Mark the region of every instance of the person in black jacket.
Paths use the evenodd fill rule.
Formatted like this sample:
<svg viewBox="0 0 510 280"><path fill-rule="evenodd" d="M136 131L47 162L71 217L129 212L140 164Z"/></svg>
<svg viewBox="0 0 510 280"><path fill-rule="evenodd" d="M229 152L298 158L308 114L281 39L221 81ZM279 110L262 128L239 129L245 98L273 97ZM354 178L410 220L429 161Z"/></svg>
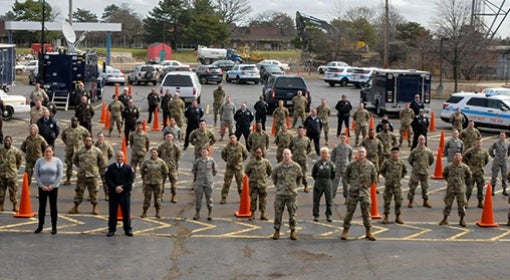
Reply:
<svg viewBox="0 0 510 280"><path fill-rule="evenodd" d="M123 227L124 231L127 236L133 236L131 225L130 210L130 196L135 175L134 169L128 164L124 164L124 154L122 151L118 151L116 155L116 162L108 166L105 175L106 184L109 190L109 208L108 231L107 236L109 237L113 236L116 230L117 220L117 213L119 204L123 218Z"/></svg>
<svg viewBox="0 0 510 280"><path fill-rule="evenodd" d="M243 103L240 109L236 112L234 116L234 120L236 121L236 129L235 134L238 140L240 140L241 135L243 135L245 139L246 147L249 151L250 149L248 143L248 138L250 134L251 130L251 124L254 119L253 113L249 110L248 111L246 103Z"/></svg>
<svg viewBox="0 0 510 280"><path fill-rule="evenodd" d="M41 135L46 141L50 146L55 147L55 141L59 134L59 127L57 122L51 117L50 112L48 109L44 109L43 112L43 117L41 118L37 121L37 125L39 129L39 135Z"/></svg>
<svg viewBox="0 0 510 280"><path fill-rule="evenodd" d="M184 114L187 119L187 123L185 139L183 150L186 150L189 145L189 136L193 130L194 130L200 127L199 126L200 121L204 114L204 110L198 106L198 102L196 99L192 101L191 105L187 107L184 113Z"/></svg>
<svg viewBox="0 0 510 280"><path fill-rule="evenodd" d="M319 142L320 138L320 134L322 130L322 121L317 115L317 111L316 109L312 109L310 115L305 119L304 126L306 130L306 134L309 139L314 142L315 151L317 155L320 155L320 144Z"/></svg>
<svg viewBox="0 0 510 280"><path fill-rule="evenodd" d="M128 101L128 105L127 105L122 113L122 116L124 124L124 133L127 145L128 144L129 146L129 137L130 133L136 130L136 123L140 116L140 109L135 106L134 104L134 100L133 99L129 99Z"/></svg>
<svg viewBox="0 0 510 280"><path fill-rule="evenodd" d="M268 103L264 101L264 97L262 94L259 98L259 101L256 102L254 106L255 112L255 120L256 122L260 122L264 131L266 130L265 124L266 120L266 116L268 112Z"/></svg>
<svg viewBox="0 0 510 280"><path fill-rule="evenodd" d="M338 112L337 138L342 132L342 123L345 123L346 129L347 127L347 131L349 131L349 125L350 111L352 110L352 106L350 102L346 99L346 95L342 95L342 99L336 104L335 108ZM350 132L348 136L347 134L346 136L350 137Z"/></svg>
<svg viewBox="0 0 510 280"><path fill-rule="evenodd" d="M389 129L392 133L394 130L393 126L389 120L388 115L384 114L380 122L376 127L376 133L379 133L383 131L384 124L388 124L389 125Z"/></svg>
<svg viewBox="0 0 510 280"><path fill-rule="evenodd" d="M161 99L161 107L163 114L163 127L167 127L168 124L167 123L170 117L170 112L168 106L169 101L172 99L171 92L168 88L165 92L164 96Z"/></svg>
<svg viewBox="0 0 510 280"><path fill-rule="evenodd" d="M417 93L415 96L415 98L411 104L410 103L410 108L414 111L415 115L415 116L419 115L420 109L424 109L425 108L423 102L421 102L419 93L418 95Z"/></svg>
<svg viewBox="0 0 510 280"><path fill-rule="evenodd" d="M413 130L413 142L411 148L412 151L418 144L418 137L422 134L425 138L427 144L427 134L429 126L429 121L428 117L425 116L425 111L424 109L420 109L418 114L414 119L411 125Z"/></svg>

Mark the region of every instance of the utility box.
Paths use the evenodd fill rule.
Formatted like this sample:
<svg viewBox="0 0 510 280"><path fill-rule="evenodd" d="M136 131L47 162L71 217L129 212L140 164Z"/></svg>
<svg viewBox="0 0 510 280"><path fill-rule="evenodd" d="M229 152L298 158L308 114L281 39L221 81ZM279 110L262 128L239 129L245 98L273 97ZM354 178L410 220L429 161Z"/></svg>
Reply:
<svg viewBox="0 0 510 280"><path fill-rule="evenodd" d="M12 44L0 44L0 86L5 92L9 91L12 86L14 86L16 77L15 69L16 65L16 46Z"/></svg>

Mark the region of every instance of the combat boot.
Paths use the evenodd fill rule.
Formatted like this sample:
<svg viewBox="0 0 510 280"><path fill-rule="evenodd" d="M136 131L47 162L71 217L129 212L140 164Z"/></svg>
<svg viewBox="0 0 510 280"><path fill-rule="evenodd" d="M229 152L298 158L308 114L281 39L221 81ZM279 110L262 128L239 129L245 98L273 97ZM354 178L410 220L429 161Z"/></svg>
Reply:
<svg viewBox="0 0 510 280"><path fill-rule="evenodd" d="M156 212L155 217L159 219L161 218L160 209L158 208L156 208Z"/></svg>
<svg viewBox="0 0 510 280"><path fill-rule="evenodd" d="M220 200L220 204L226 204L226 197L222 197L221 202Z"/></svg>
<svg viewBox="0 0 510 280"><path fill-rule="evenodd" d="M97 203L96 205L93 205L92 214L95 215L99 215L97 207Z"/></svg>
<svg viewBox="0 0 510 280"><path fill-rule="evenodd" d="M249 218L249 221L253 221L255 219L255 215L253 211L252 212Z"/></svg>
<svg viewBox="0 0 510 280"><path fill-rule="evenodd" d="M275 231L272 237L273 240L278 240L280 237L280 232L279 230L275 230Z"/></svg>
<svg viewBox="0 0 510 280"><path fill-rule="evenodd" d="M77 214L78 212L78 205L76 202L73 207L67 212L70 214Z"/></svg>
<svg viewBox="0 0 510 280"><path fill-rule="evenodd" d="M341 240L346 240L348 238L349 228L346 228L344 227L341 237Z"/></svg>
<svg viewBox="0 0 510 280"><path fill-rule="evenodd" d="M408 208L413 208L413 199L410 199L408 203Z"/></svg>
<svg viewBox="0 0 510 280"><path fill-rule="evenodd" d="M212 208L208 208L208 215L207 219L208 221L212 221L212 215L211 217L212 213Z"/></svg>
<svg viewBox="0 0 510 280"><path fill-rule="evenodd" d="M305 193L309 193L308 185L306 183L304 186L304 191Z"/></svg>
<svg viewBox="0 0 510 280"><path fill-rule="evenodd" d="M63 185L70 185L71 184L70 179L71 178L67 178L65 182L64 181Z"/></svg>
<svg viewBox="0 0 510 280"><path fill-rule="evenodd" d="M384 224L388 224L389 223L388 218L388 214L384 214L384 217L382 223Z"/></svg>
<svg viewBox="0 0 510 280"><path fill-rule="evenodd" d="M466 227L466 224L464 220L464 216L460 216L460 218L459 225L463 227Z"/></svg>
<svg viewBox="0 0 510 280"><path fill-rule="evenodd" d="M371 241L375 241L376 240L375 236L371 233L371 227L366 227L366 238Z"/></svg>
<svg viewBox="0 0 510 280"><path fill-rule="evenodd" d="M172 194L171 200L171 204L172 203L176 204L177 202L176 197L175 199L176 195L177 194Z"/></svg>
<svg viewBox="0 0 510 280"><path fill-rule="evenodd" d="M503 187L503 191L502 194L506 196L508 195L506 191L506 187Z"/></svg>
<svg viewBox="0 0 510 280"><path fill-rule="evenodd" d="M265 212L261 212L261 214L260 219L266 221L268 221L269 220L265 214Z"/></svg>
<svg viewBox="0 0 510 280"><path fill-rule="evenodd" d="M447 216L444 216L442 220L440 221L439 225L448 225Z"/></svg>
<svg viewBox="0 0 510 280"><path fill-rule="evenodd" d="M291 230L290 237L291 240L297 240L297 235L295 230Z"/></svg>
<svg viewBox="0 0 510 280"><path fill-rule="evenodd" d="M484 206L481 198L480 200L479 198L477 207L479 208L483 208Z"/></svg>
<svg viewBox="0 0 510 280"><path fill-rule="evenodd" d="M199 220L200 218L199 211L197 208L194 217L193 215L193 220Z"/></svg>
<svg viewBox="0 0 510 280"><path fill-rule="evenodd" d="M13 203L13 212L18 212L18 210L17 203Z"/></svg>
<svg viewBox="0 0 510 280"><path fill-rule="evenodd" d="M404 224L404 222L400 219L400 215L396 215L395 223L400 224Z"/></svg>
<svg viewBox="0 0 510 280"><path fill-rule="evenodd" d="M143 208L143 212L141 216L139 217L142 218L146 218L147 216L147 208Z"/></svg>
<svg viewBox="0 0 510 280"><path fill-rule="evenodd" d="M428 199L424 199L423 203L423 207L430 208L431 208L431 206L428 201Z"/></svg>

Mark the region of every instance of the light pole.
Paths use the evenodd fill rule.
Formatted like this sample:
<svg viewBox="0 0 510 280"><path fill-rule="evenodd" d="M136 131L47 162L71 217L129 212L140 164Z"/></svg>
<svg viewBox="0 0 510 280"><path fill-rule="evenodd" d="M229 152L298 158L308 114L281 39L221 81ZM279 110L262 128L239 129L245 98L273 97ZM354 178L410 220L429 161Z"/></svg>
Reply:
<svg viewBox="0 0 510 280"><path fill-rule="evenodd" d="M38 62L39 70L39 75L38 82L42 81L44 85L44 72L43 59L45 51L45 0L43 0L42 3L42 10L41 31L41 47L39 55L39 64Z"/></svg>
<svg viewBox="0 0 510 280"><path fill-rule="evenodd" d="M445 37L441 37L440 40L440 67L439 72L440 70L439 79L439 85L437 89L437 91L438 95L442 95L444 92L444 88L442 83L443 73L443 42L449 40L449 38Z"/></svg>

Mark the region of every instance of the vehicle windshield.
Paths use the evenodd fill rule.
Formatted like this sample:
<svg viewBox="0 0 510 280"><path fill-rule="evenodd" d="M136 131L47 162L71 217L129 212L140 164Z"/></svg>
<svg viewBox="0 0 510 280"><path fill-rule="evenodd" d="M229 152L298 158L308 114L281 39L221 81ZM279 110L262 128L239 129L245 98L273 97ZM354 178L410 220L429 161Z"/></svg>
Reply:
<svg viewBox="0 0 510 280"><path fill-rule="evenodd" d="M281 71L281 68L277 65L263 65L264 69L267 71Z"/></svg>
<svg viewBox="0 0 510 280"><path fill-rule="evenodd" d="M191 78L189 76L179 75L167 75L163 83L163 86L168 86L175 87L173 86L186 87L192 87L193 85Z"/></svg>
<svg viewBox="0 0 510 280"><path fill-rule="evenodd" d="M354 71L352 72L359 74L367 74L371 71L369 69L365 69L357 68L352 70Z"/></svg>
<svg viewBox="0 0 510 280"><path fill-rule="evenodd" d="M299 78L294 78L288 77L290 78L284 77L277 79L276 84L275 82L275 87L279 88L283 88L298 89L306 88L306 86L303 80Z"/></svg>
<svg viewBox="0 0 510 280"><path fill-rule="evenodd" d="M332 67L328 67L327 72L343 72L344 70L344 68Z"/></svg>

